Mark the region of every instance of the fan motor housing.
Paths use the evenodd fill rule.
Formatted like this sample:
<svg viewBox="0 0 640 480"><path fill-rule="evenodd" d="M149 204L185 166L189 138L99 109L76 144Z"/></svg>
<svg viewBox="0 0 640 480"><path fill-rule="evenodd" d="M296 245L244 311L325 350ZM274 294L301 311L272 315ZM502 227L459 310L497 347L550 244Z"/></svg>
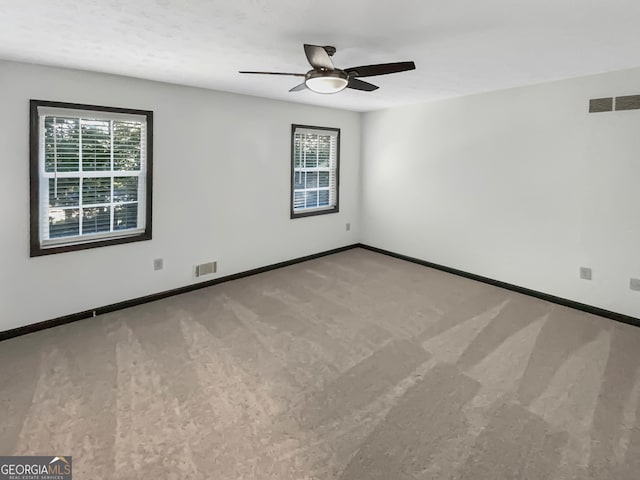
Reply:
<svg viewBox="0 0 640 480"><path fill-rule="evenodd" d="M347 87L349 81L349 77L348 73L342 70L337 69L335 70L310 70L305 76L305 83L308 88L318 93L335 93L342 90Z"/></svg>

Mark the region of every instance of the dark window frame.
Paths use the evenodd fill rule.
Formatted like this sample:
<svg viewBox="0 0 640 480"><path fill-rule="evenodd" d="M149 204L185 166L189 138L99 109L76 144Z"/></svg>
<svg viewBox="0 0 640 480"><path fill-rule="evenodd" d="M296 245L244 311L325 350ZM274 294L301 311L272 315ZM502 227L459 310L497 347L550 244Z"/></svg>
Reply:
<svg viewBox="0 0 640 480"><path fill-rule="evenodd" d="M316 126L297 124L291 124L291 168L290 191L290 217L291 219L336 213L339 213L340 168L341 132L341 128ZM337 132L336 153L335 195L336 201L335 206L327 208L310 211L294 212L295 158L295 132L297 128L302 128L323 131Z"/></svg>
<svg viewBox="0 0 640 480"><path fill-rule="evenodd" d="M30 256L34 257L128 243L150 240L152 239L152 202L153 180L153 111L73 103L39 100L31 99L30 104ZM39 203L40 193L40 150L39 107L47 107L100 112L117 113L145 116L146 120L146 147L145 230L138 234L115 238L100 239L74 244L45 247L41 245L39 232L40 228L40 207Z"/></svg>

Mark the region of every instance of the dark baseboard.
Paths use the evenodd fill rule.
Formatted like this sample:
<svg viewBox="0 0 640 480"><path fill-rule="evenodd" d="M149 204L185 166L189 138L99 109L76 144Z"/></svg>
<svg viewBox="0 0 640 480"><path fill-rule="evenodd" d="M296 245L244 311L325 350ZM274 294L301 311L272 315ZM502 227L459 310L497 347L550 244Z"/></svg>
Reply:
<svg viewBox="0 0 640 480"><path fill-rule="evenodd" d="M108 305L28 325L0 332L0 341L6 340L27 334L93 317L99 315L154 301L200 289L237 279L281 268L333 254L359 247L359 243L350 245L302 257L297 258L258 268L182 287Z"/></svg>
<svg viewBox="0 0 640 480"><path fill-rule="evenodd" d="M516 292L534 297L567 307L610 319L623 323L635 326L640 328L640 319L604 309L559 297L523 287L456 269L408 256L360 243L359 247L368 250L439 270Z"/></svg>
<svg viewBox="0 0 640 480"><path fill-rule="evenodd" d="M364 244L350 245L250 270L182 287L116 303L28 325L5 331L0 332L0 341L6 340L27 334L93 317L99 315L189 292L237 279L285 267L310 260L360 247L372 251L467 278L530 296L634 326L640 327L640 319L608 310L574 301L482 276L401 254Z"/></svg>

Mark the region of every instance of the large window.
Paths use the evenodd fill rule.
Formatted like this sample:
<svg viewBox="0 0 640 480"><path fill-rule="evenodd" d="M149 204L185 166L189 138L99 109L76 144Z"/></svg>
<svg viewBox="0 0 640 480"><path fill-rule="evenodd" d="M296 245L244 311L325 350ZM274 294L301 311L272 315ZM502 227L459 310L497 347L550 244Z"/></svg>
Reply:
<svg viewBox="0 0 640 480"><path fill-rule="evenodd" d="M292 171L291 194L291 218L338 212L340 133L340 129L297 125L292 125Z"/></svg>
<svg viewBox="0 0 640 480"><path fill-rule="evenodd" d="M151 239L152 145L152 112L136 110L31 100L31 256Z"/></svg>

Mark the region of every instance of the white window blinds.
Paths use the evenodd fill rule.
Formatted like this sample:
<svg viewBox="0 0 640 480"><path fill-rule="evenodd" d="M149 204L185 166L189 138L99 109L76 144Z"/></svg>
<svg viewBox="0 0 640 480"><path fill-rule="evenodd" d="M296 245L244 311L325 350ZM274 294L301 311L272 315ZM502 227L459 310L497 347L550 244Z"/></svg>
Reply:
<svg viewBox="0 0 640 480"><path fill-rule="evenodd" d="M339 130L333 129L293 126L293 154L292 215L311 212L320 212L330 210L337 211L338 195Z"/></svg>
<svg viewBox="0 0 640 480"><path fill-rule="evenodd" d="M68 245L139 234L145 230L147 154L146 149L147 124L145 116L98 111L40 106L38 110L39 134L39 229L40 244L43 248L61 245Z"/></svg>

